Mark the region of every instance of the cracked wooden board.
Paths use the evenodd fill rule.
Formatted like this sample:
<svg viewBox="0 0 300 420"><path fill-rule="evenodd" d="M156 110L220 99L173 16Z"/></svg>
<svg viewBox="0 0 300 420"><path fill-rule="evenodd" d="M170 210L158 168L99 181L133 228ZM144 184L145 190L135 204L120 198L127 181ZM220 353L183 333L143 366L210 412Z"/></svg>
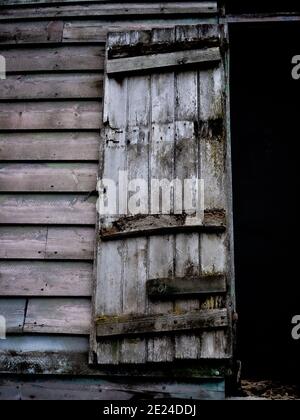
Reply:
<svg viewBox="0 0 300 420"><path fill-rule="evenodd" d="M0 261L0 295L8 297L30 297L34 296L39 297L43 296L48 297L52 296L55 297L59 296L66 297L90 297L92 292L92 281L93 267L92 262L44 261L22 261L11 260L7 261Z"/></svg>
<svg viewBox="0 0 300 420"><path fill-rule="evenodd" d="M6 334L19 333L23 333L23 329L25 317L26 299L19 298L13 299L6 299L0 298L0 316L5 318L6 324Z"/></svg>
<svg viewBox="0 0 300 420"><path fill-rule="evenodd" d="M24 333L47 333L51 334L82 335L88 335L90 330L91 310L91 304L90 299L72 298L60 298L42 299L37 298L33 299L29 299L24 325Z"/></svg>
<svg viewBox="0 0 300 420"><path fill-rule="evenodd" d="M57 227L51 226L47 227L43 226L32 227L32 226L25 227L21 226L8 227L3 225L0 229L0 259L49 260L92 260L93 258L95 235L95 231L93 227Z"/></svg>

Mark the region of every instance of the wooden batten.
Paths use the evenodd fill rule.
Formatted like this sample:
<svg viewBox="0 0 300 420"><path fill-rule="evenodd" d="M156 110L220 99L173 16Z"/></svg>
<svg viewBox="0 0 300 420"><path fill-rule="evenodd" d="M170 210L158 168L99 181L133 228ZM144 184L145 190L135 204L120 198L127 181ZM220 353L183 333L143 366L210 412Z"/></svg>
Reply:
<svg viewBox="0 0 300 420"><path fill-rule="evenodd" d="M133 57L108 60L107 65L107 71L108 75L114 75L126 73L160 69L186 66L194 64L206 64L217 63L221 58L220 52L219 48L208 48L210 49L184 51L180 51L171 53L159 54L144 56Z"/></svg>
<svg viewBox="0 0 300 420"><path fill-rule="evenodd" d="M204 213L204 220L199 221L193 216L190 217L186 215L167 215L131 216L116 220L110 225L101 227L100 232L100 236L102 240L115 240L125 238L141 236L152 236L166 234L190 232L194 231L216 233L226 231L226 214L224 210L213 210L215 211L206 210Z"/></svg>
<svg viewBox="0 0 300 420"><path fill-rule="evenodd" d="M146 334L150 334L154 335L163 333L180 332L205 329L210 329L226 327L228 324L227 313L226 309L222 310L215 310L194 312L185 314L178 314L139 316L115 316L107 317L105 316L97 318L96 322L97 326L97 337L132 336L137 336Z"/></svg>
<svg viewBox="0 0 300 420"><path fill-rule="evenodd" d="M147 294L152 299L172 299L190 297L190 298L197 297L207 294L211 295L226 292L226 277L221 274L217 274L213 275L205 275L197 277L181 277L166 279L153 279L147 281Z"/></svg>

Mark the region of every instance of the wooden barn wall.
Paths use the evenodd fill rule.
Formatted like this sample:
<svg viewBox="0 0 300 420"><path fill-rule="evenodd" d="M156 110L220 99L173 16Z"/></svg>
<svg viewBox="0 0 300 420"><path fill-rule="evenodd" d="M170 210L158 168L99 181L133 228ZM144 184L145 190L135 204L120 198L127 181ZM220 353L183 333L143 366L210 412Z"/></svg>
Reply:
<svg viewBox="0 0 300 420"><path fill-rule="evenodd" d="M8 338L0 341L0 371L6 373L87 375L93 373L88 366L88 336L91 323L91 291L95 234L95 191L98 162L99 131L101 123L104 53L107 28L185 24L204 22L215 22L216 2L166 2L122 3L94 1L16 0L0 0L0 55L5 57L7 64L7 79L0 81L0 312L7 320Z"/></svg>

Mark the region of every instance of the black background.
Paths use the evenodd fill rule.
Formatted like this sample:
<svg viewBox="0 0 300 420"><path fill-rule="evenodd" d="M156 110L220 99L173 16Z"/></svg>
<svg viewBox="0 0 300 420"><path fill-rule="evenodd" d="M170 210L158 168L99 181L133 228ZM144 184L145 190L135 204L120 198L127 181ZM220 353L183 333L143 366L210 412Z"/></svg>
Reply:
<svg viewBox="0 0 300 420"><path fill-rule="evenodd" d="M280 379L300 375L300 341L294 341L291 337L293 315L300 315L300 283L299 210L300 132L300 81L293 80L291 74L292 67L291 60L294 55L300 55L300 23L285 23L233 24L230 28L231 58L231 115L233 158L236 285L239 318L238 355L242 361L244 376L266 376Z"/></svg>
<svg viewBox="0 0 300 420"><path fill-rule="evenodd" d="M283 2L256 0L226 0L222 2L225 3L227 13L250 13L271 12L269 13L276 12L286 12L284 11L299 12L300 10L300 2L295 0L286 0Z"/></svg>

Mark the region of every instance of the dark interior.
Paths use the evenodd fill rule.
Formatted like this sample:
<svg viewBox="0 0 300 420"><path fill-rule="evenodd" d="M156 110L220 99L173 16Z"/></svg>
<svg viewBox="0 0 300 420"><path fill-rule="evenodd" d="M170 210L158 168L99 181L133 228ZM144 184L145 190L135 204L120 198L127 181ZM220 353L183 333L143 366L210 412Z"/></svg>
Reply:
<svg viewBox="0 0 300 420"><path fill-rule="evenodd" d="M299 253L299 237L298 204L300 159L299 154L300 130L300 82L291 78L292 60L293 55L300 55L300 23L286 23L232 24L230 31L231 53L231 110L233 165L236 281L237 303L239 317L238 340L238 356L242 363L244 376L278 378L299 376L300 340L296 341L291 338L292 316L300 314L300 280L297 264L300 260Z"/></svg>
<svg viewBox="0 0 300 420"><path fill-rule="evenodd" d="M300 12L300 5L299 0L286 0L283 2L277 2L258 0L219 0L219 4L225 4L227 13L237 14L244 13L269 13L294 12Z"/></svg>

